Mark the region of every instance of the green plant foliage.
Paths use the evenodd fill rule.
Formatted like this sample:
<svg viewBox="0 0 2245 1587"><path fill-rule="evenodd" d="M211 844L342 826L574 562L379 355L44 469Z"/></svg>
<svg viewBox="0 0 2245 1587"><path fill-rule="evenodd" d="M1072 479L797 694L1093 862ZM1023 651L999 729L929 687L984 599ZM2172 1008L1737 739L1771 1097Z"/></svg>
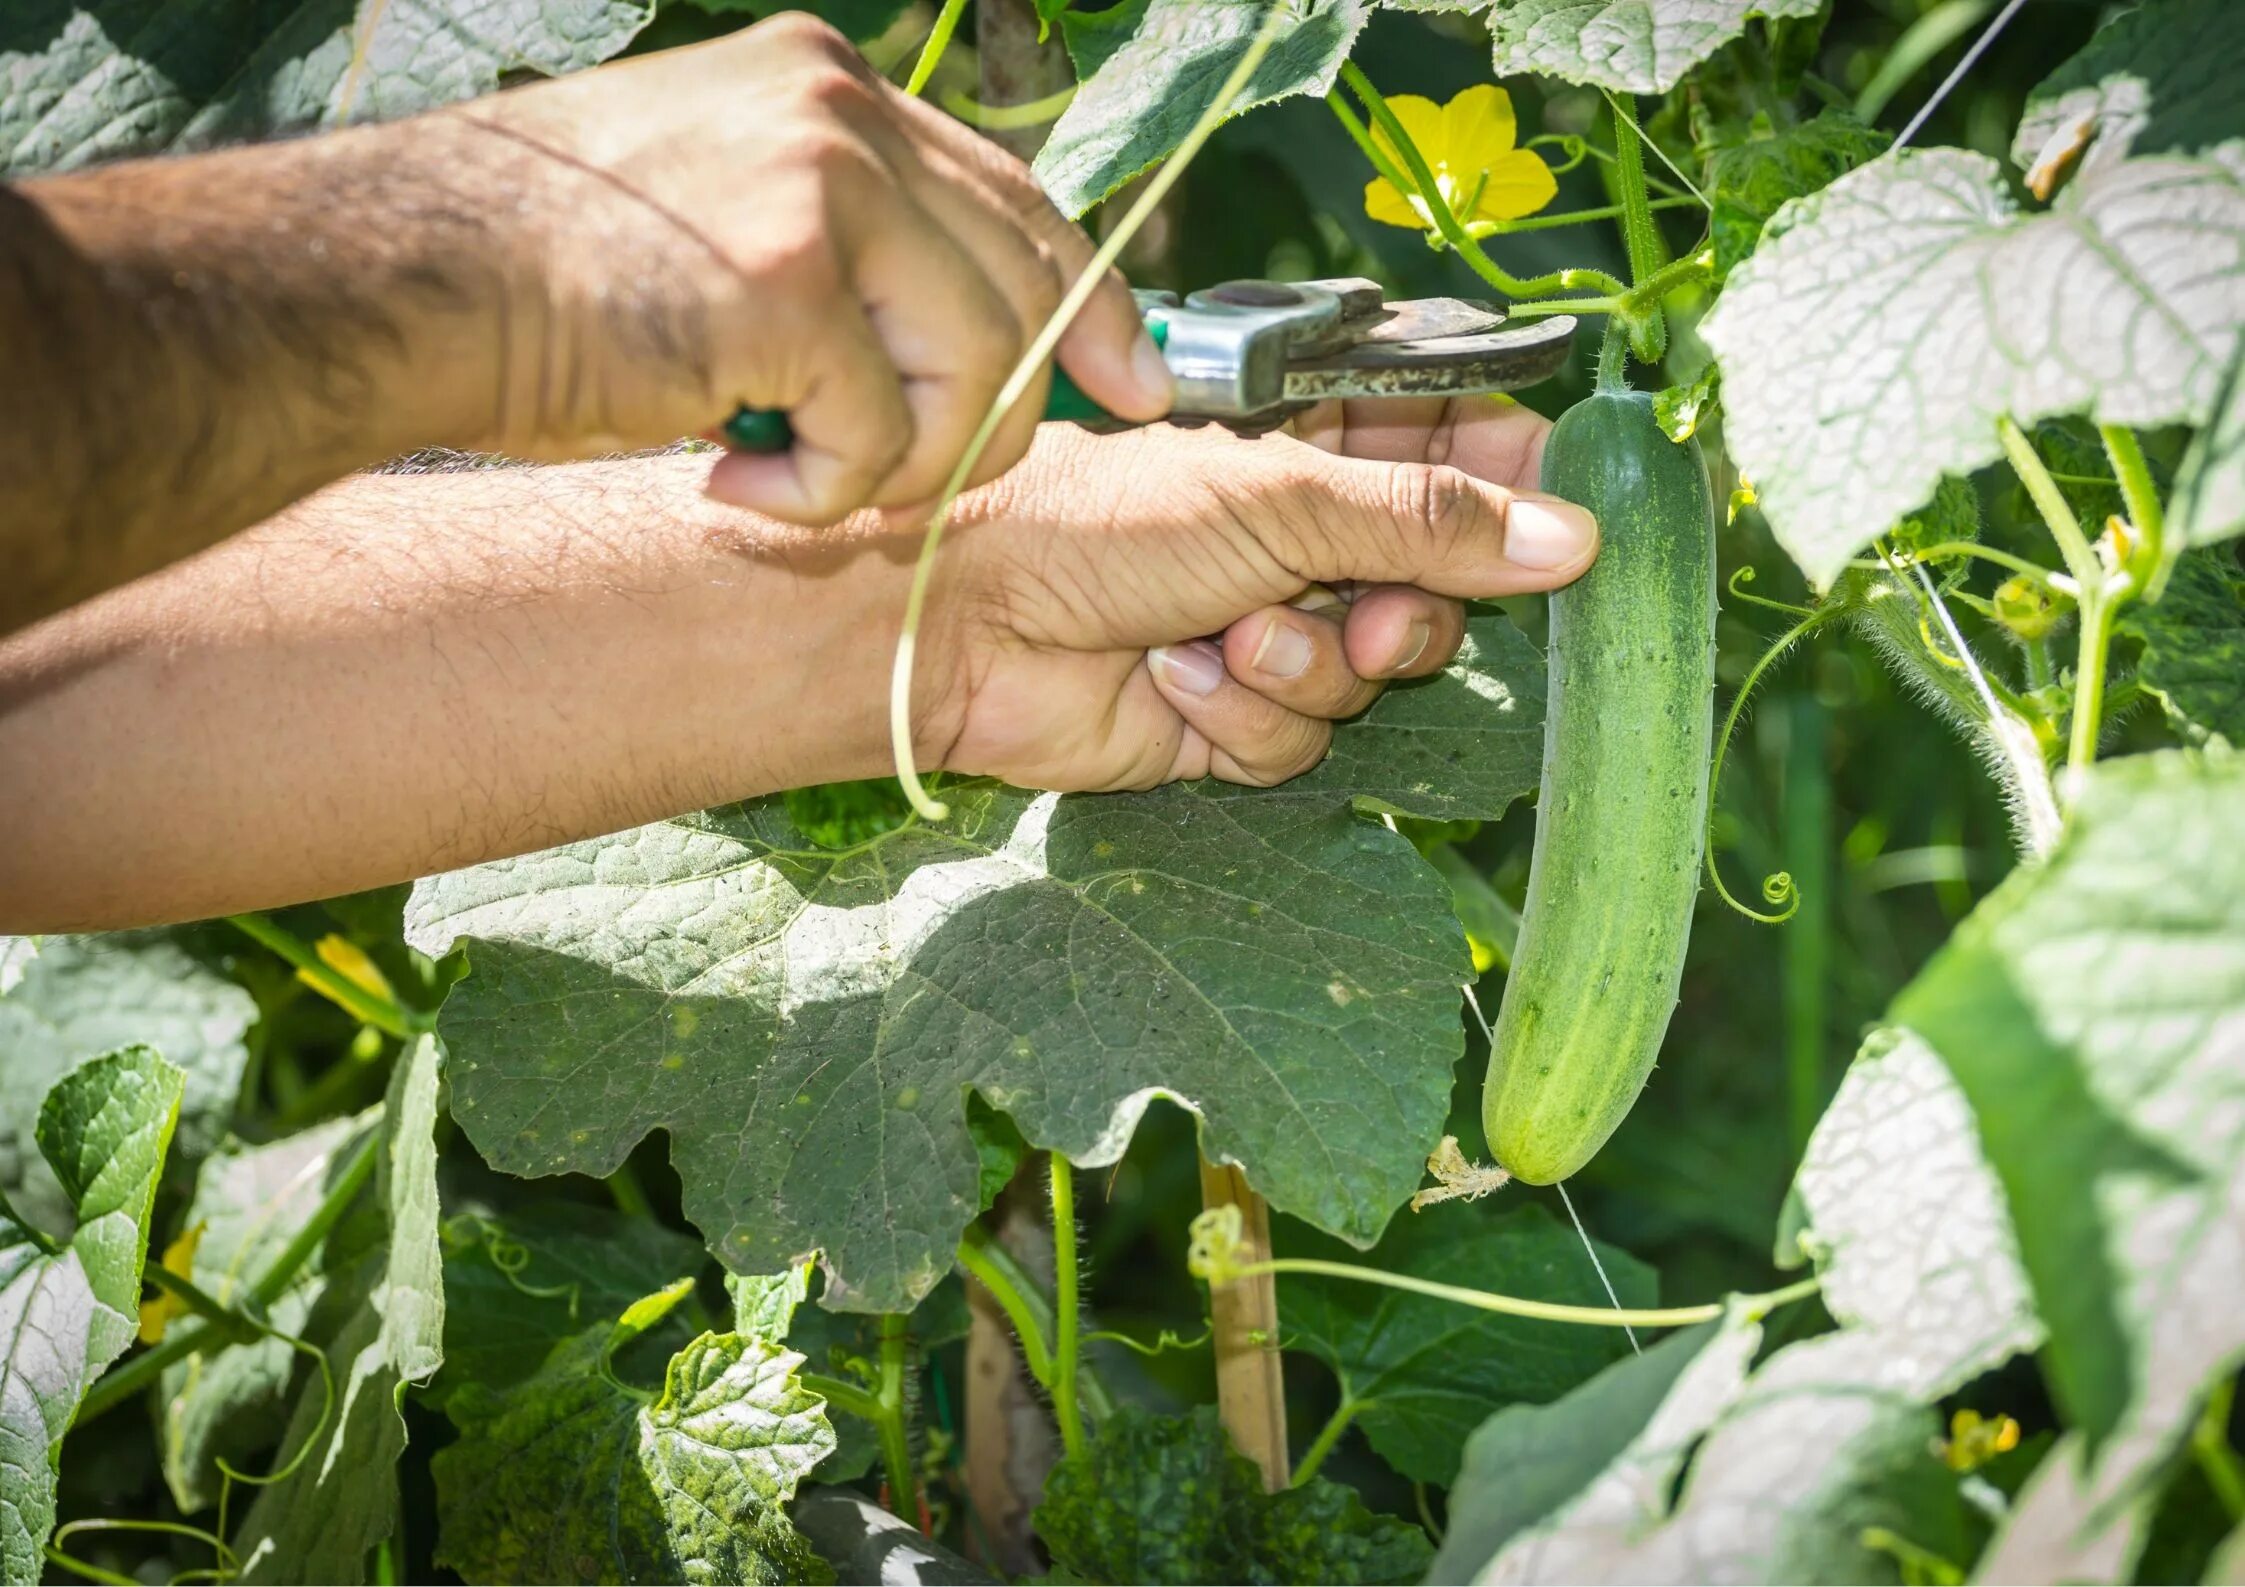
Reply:
<svg viewBox="0 0 2245 1587"><path fill-rule="evenodd" d="M1432 1551L1417 1526L1370 1513L1351 1490L1320 1478L1268 1495L1255 1468L1231 1448L1212 1407L1201 1407L1186 1417L1164 1417L1127 1407L1100 1428L1087 1450L1062 1462L1049 1479L1033 1523L1064 1579L1123 1583L1372 1583L1417 1581Z"/></svg>
<svg viewBox="0 0 2245 1587"><path fill-rule="evenodd" d="M1817 191L1883 152L1891 140L1885 133L1866 126L1844 110L1828 107L1811 120L1776 130L1762 117L1746 139L1718 150L1708 162L1705 186L1710 205L1709 221L1718 277L1725 276L1754 252L1766 224L1786 202Z"/></svg>
<svg viewBox="0 0 2245 1587"><path fill-rule="evenodd" d="M442 1227L445 1298L445 1365L434 1386L442 1397L469 1383L503 1389L535 1373L556 1350L595 1321L620 1314L631 1302L703 1267L705 1253L691 1237L598 1206L547 1199L501 1210L470 1208L448 1215Z"/></svg>
<svg viewBox="0 0 2245 1587"><path fill-rule="evenodd" d="M252 1470L251 1457L278 1444L288 1422L290 1384L301 1359L283 1335L300 1334L327 1287L327 1242L323 1242L264 1309L273 1334L176 1363L163 1376L161 1446L166 1480L183 1513L193 1513L218 1502L221 1488L218 1460ZM242 1306L257 1281L306 1226L368 1130L379 1129L379 1120L335 1119L264 1146L232 1148L206 1161L180 1228L199 1232L188 1277L222 1305ZM172 1327L190 1327L188 1319L174 1319Z"/></svg>
<svg viewBox="0 0 2245 1587"><path fill-rule="evenodd" d="M1980 538L1981 518L1978 496L1970 481L1945 474L1927 503L1897 520L1886 533L1890 544L1897 552L1916 553L1947 542L1971 542Z"/></svg>
<svg viewBox="0 0 2245 1587"><path fill-rule="evenodd" d="M439 1558L473 1582L678 1581L701 1583L818 1582L833 1579L783 1514L800 1481L835 1445L822 1402L794 1379L801 1357L736 1334L702 1334L670 1361L659 1394L616 1379L606 1364L614 1325L604 1321L561 1346L536 1374L500 1391L475 1383L454 1396L447 1410L462 1435L432 1463L438 1486Z"/></svg>
<svg viewBox="0 0 2245 1587"><path fill-rule="evenodd" d="M747 1276L727 1273L724 1281L734 1307L734 1331L746 1337L771 1342L787 1341L798 1310L808 1299L812 1265L804 1262L775 1275Z"/></svg>
<svg viewBox="0 0 2245 1587"><path fill-rule="evenodd" d="M668 1127L691 1218L734 1271L769 1272L823 1250L832 1308L905 1310L940 1279L983 1188L962 1098L972 1086L1034 1142L1088 1166L1114 1161L1151 1096L1172 1094L1200 1112L1209 1153L1239 1161L1275 1206L1365 1244L1412 1189L1440 1132L1461 1041L1454 989L1471 972L1442 881L1403 839L1351 813L1346 795L1312 778L1273 792L1179 785L1147 794L1059 799L968 783L945 793L960 815L946 828L904 827L847 856L807 845L772 799L440 878L416 890L408 931L426 952L466 942L473 973L445 1006L455 1114L489 1160L512 1173L609 1172L650 1129ZM1515 734L1435 732L1435 717L1510 727L1526 691L1472 665L1389 696L1337 740L1374 735L1388 762L1361 792L1392 808L1494 816L1535 779Z"/></svg>
<svg viewBox="0 0 2245 1587"><path fill-rule="evenodd" d="M2185 545L2207 545L2245 534L2245 347L2241 349L2226 378L2212 418L2193 441L2177 474L2171 517L2175 533Z"/></svg>
<svg viewBox="0 0 2245 1587"><path fill-rule="evenodd" d="M2015 161L2030 170L2048 153L2085 147L2078 160L2083 171L2130 156L2175 152L2195 153L2245 134L2245 108L2235 91L2233 65L2245 48L2245 11L2226 0L2152 0L2112 15L2085 48L2031 92L2012 147Z"/></svg>
<svg viewBox="0 0 2245 1587"><path fill-rule="evenodd" d="M2224 1300L2245 1264L2245 1117L2228 1104L2245 1051L2245 896L2232 869L2245 849L2245 760L2226 753L2163 752L2101 766L2079 795L2066 836L2047 861L1998 888L1896 1002L1893 1014L1936 1049L1974 1107L1990 1163L2001 1178L2048 1340L2042 1359L2052 1388L2093 1458L2082 1479L2100 1500L2067 1523L2112 1504L2145 1504L2144 1479L2192 1422L2207 1380L2245 1355L2245 1316Z"/></svg>
<svg viewBox="0 0 2245 1587"><path fill-rule="evenodd" d="M1815 14L1821 0L1500 0L1490 17L1496 75L1535 73L1627 93L1663 93L1674 87L1689 70L1742 32L1751 16L1801 17Z"/></svg>
<svg viewBox="0 0 2245 1587"><path fill-rule="evenodd" d="M440 1052L434 1036L411 1042L396 1064L383 1107L371 1209L373 1230L348 1267L329 1259L327 1288L308 1317L302 1337L324 1355L334 1382L331 1405L318 1372L298 1370L295 1404L281 1445L280 1479L258 1489L234 1541L245 1581L364 1582L370 1553L398 1530L397 1465L407 1434L398 1404L406 1386L430 1380L442 1364L445 1318L434 1133L438 1109Z"/></svg>
<svg viewBox="0 0 2245 1587"><path fill-rule="evenodd" d="M20 967L20 981L0 1005L0 1189L24 1215L48 1227L67 1228L67 1201L34 1147L30 1130L46 1091L74 1068L122 1045L147 1044L184 1073L186 1087L170 1171L175 1177L188 1171L222 1141L231 1118L248 1054L244 1038L258 1011L247 993L158 935L125 937L50 937Z"/></svg>
<svg viewBox="0 0 2245 1587"><path fill-rule="evenodd" d="M2245 140L2196 158L2165 156L2125 161L2076 178L2048 214L2019 212L1994 161L1955 150L1911 150L1855 172L1780 212L1755 256L1740 267L1703 329L1723 364L1730 449L1754 485L1776 536L1813 581L1828 583L1876 530L1929 500L1943 473L1966 475L1999 457L1995 421L2085 410L2101 422L2141 425L2206 421L2245 322Z"/></svg>
<svg viewBox="0 0 2245 1587"><path fill-rule="evenodd" d="M1035 161L1035 171L1054 203L1070 216L1078 216L1174 150L1261 28L1267 8L1257 0L1127 0L1117 12L1095 13L1096 21L1068 13L1061 24L1084 81ZM1233 114L1298 94L1327 92L1370 12L1369 0L1304 0L1229 113Z"/></svg>
<svg viewBox="0 0 2245 1587"><path fill-rule="evenodd" d="M465 7L445 0L325 0L304 6L276 6L260 0L213 0L181 15L152 0L22 0L0 11L0 78L10 86L0 101L0 178L78 166L127 155L205 147L257 136L355 121L391 119L492 91L509 72L556 75L597 63L620 51L653 16L653 0L500 0Z"/></svg>
<svg viewBox="0 0 2245 1587"><path fill-rule="evenodd" d="M1455 1479L1466 1439L1489 1415L1508 1404L1554 1400L1630 1350L1622 1331L1544 1323L1487 1313L1387 1288L1316 1277L1287 1279L1285 1345L1323 1360L1339 1380L1343 1396L1375 1451L1406 1478L1448 1485ZM1384 1270L1526 1298L1596 1307L1610 1302L1575 1231L1531 1204L1500 1215L1479 1206L1435 1206L1396 1223L1371 1256ZM1657 1276L1625 1253L1603 1245L1598 1252L1623 1306L1646 1307L1657 1303Z"/></svg>
<svg viewBox="0 0 2245 1587"><path fill-rule="evenodd" d="M43 1574L42 1550L53 1525L56 1475L62 1441L86 1389L133 1340L151 1210L185 1087L182 1073L145 1047L122 1048L72 1070L55 1083L40 1106L35 1138L72 1215L76 1231L64 1242L28 1223L0 1196L0 1414L0 1471L8 1474L5 1502L0 1502L0 1578L12 1583L37 1582Z"/></svg>
<svg viewBox="0 0 2245 1587"><path fill-rule="evenodd" d="M2205 548L2185 553L2159 603L2125 608L2119 627L2144 643L2136 677L2145 687L2155 692L2180 731L2195 742L2217 735L2234 747L2245 748L2245 574L2228 548Z"/></svg>

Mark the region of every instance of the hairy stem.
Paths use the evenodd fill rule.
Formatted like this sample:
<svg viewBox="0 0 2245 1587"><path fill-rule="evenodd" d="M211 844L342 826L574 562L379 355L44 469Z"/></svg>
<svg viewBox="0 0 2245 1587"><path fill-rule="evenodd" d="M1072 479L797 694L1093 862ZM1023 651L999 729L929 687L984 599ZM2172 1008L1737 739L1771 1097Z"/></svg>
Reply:
<svg viewBox="0 0 2245 1587"><path fill-rule="evenodd" d="M2102 721L2102 711L2112 627L2113 594L2102 586L2084 591L2079 603L2080 625L2079 647L2068 746L2068 773L2077 776L2084 773L2094 764Z"/></svg>
<svg viewBox="0 0 2245 1587"><path fill-rule="evenodd" d="M890 1501L894 1512L917 1528L921 1524L916 1479L911 1453L906 1398L906 1371L909 1357L908 1318L901 1313L883 1314L879 1326L879 1384L876 1396L878 1415L876 1420Z"/></svg>
<svg viewBox="0 0 2245 1587"><path fill-rule="evenodd" d="M799 1371L798 1380L804 1388L828 1401L831 1406L877 1426L882 1422L884 1414L880 1399L873 1393L858 1385L829 1375Z"/></svg>
<svg viewBox="0 0 2245 1587"><path fill-rule="evenodd" d="M970 1225L956 1253L958 1264L996 1299L1021 1340L1024 1362L1033 1378L1049 1395L1052 1391L1053 1359L1050 1343L1056 1327L1056 1307L1037 1282L984 1226ZM1095 1421L1112 1417L1116 1403L1102 1378L1078 1361L1075 1390L1080 1408Z"/></svg>
<svg viewBox="0 0 2245 1587"><path fill-rule="evenodd" d="M1055 1257L1055 1286L1056 1340L1050 1389L1065 1454L1072 1457L1082 1454L1086 1443L1078 1402L1077 1378L1080 1350L1079 1254L1071 1163L1057 1151L1050 1155L1051 1208Z"/></svg>
<svg viewBox="0 0 2245 1587"><path fill-rule="evenodd" d="M2027 436L2007 414L1997 420L1999 438L2006 456L2056 541L2073 578L2084 592L2101 581L2103 567L2073 512Z"/></svg>
<svg viewBox="0 0 2245 1587"><path fill-rule="evenodd" d="M1663 265L1663 249L1650 206L1644 168L1642 135L1620 100L1609 94L1614 127L1616 157L1613 168L1622 212L1622 230L1631 270L1633 293L1647 291ZM1648 305L1641 321L1631 326L1633 346L1641 362L1657 363L1666 350L1665 320L1657 301Z"/></svg>
<svg viewBox="0 0 2245 1587"><path fill-rule="evenodd" d="M2133 431L2124 426L2100 425L2099 434L2114 471L2137 544L2127 563L2149 600L2158 601L2182 547L2167 536L2164 512L2146 458Z"/></svg>
<svg viewBox="0 0 2245 1587"><path fill-rule="evenodd" d="M1295 1468L1292 1480L1294 1486L1302 1486L1314 1477L1361 1409L1359 1401L1345 1395L1339 1405L1316 1436Z"/></svg>

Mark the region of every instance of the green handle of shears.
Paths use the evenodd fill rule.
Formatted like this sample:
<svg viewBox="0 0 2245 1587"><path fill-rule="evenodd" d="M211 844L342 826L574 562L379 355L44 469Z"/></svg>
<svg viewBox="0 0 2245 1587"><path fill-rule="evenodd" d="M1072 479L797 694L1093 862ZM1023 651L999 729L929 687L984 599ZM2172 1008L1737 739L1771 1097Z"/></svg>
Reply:
<svg viewBox="0 0 2245 1587"><path fill-rule="evenodd" d="M734 450L765 455L783 453L793 446L794 432L785 410L739 408L725 423L721 430L726 444ZM1062 368L1055 367L1043 416L1045 420L1075 422L1094 428L1127 428L1082 391ZM1160 320L1150 320L1147 328L1157 346L1165 346L1167 326Z"/></svg>

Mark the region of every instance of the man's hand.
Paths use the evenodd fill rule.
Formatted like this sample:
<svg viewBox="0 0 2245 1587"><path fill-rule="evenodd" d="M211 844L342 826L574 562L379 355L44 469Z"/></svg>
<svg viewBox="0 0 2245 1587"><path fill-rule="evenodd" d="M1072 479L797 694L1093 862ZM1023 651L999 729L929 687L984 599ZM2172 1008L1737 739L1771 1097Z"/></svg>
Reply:
<svg viewBox="0 0 2245 1587"><path fill-rule="evenodd" d="M801 523L826 524L861 506L907 506L936 496L1015 362L1092 256L1092 244L1054 209L1019 160L881 79L831 27L788 13L727 37L499 95L448 113L536 155L520 172L528 254L500 325L532 328L503 348L491 448L519 456L553 458L645 446L713 428L739 404L788 411L797 440L783 456L728 455L710 477L716 498ZM1058 359L1087 393L1124 418L1155 419L1168 410L1170 379L1119 275L1110 274L1062 339ZM986 451L974 482L995 478L1025 452L1044 407L1047 379L1040 377Z"/></svg>
<svg viewBox="0 0 2245 1587"><path fill-rule="evenodd" d="M1217 431L1149 431L1101 439L1049 426L1029 466L967 502L947 583L956 592L928 665L951 667L921 732L947 768L1044 788L1111 790L1206 776L1253 784L1278 783L1318 763L1336 722L1364 710L1387 680L1431 675L1449 663L1463 637L1463 599L1547 589L1579 575L1596 552L1595 527L1582 509L1533 494L1547 422L1524 408L1490 401L1335 404L1296 424L1315 445L1280 436L1246 443Z"/></svg>
<svg viewBox="0 0 2245 1587"><path fill-rule="evenodd" d="M563 467L358 477L209 553L0 642L0 803L12 825L0 852L0 932L92 929L191 918L354 891L793 786L887 773L889 670L919 536L875 512L813 530L710 503L702 456L682 455ZM921 643L914 711L922 763L1044 787L1107 790L1205 774L1262 784L1300 773L1323 754L1332 721L1362 709L1385 680L1436 671L1459 643L1461 598L1550 588L1579 574L1595 547L1587 514L1529 492L1547 425L1524 409L1476 402L1355 406L1312 414L1305 440L1164 429L1100 439L1048 425L1022 468L969 497L942 554Z"/></svg>

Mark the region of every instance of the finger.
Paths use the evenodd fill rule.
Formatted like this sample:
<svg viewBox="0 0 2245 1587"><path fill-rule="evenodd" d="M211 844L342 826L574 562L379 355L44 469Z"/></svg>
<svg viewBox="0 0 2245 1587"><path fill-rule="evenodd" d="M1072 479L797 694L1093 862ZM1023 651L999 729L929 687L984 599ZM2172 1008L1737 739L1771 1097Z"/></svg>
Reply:
<svg viewBox="0 0 2245 1587"><path fill-rule="evenodd" d="M1057 347L1057 360L1088 396L1119 417L1148 423L1169 413L1174 387L1167 365L1147 332L1131 292L1119 272L1110 268L1064 333ZM1064 292L1086 270L1096 252L1091 240L1053 206L1024 163L923 102L907 101L904 114L914 122L916 136L928 147L942 149L973 172L1015 222L1046 249L1057 264ZM1032 335L1043 317L1031 323Z"/></svg>
<svg viewBox="0 0 2245 1587"><path fill-rule="evenodd" d="M1220 648L1210 641L1198 640L1148 651L1147 666L1157 688L1187 725L1208 740L1210 774L1232 782L1266 787L1300 774L1321 761L1331 741L1331 723L1291 711L1231 678Z"/></svg>
<svg viewBox="0 0 2245 1587"><path fill-rule="evenodd" d="M863 505L904 456L914 436L914 416L889 355L860 307L845 299L825 295L816 300L816 333L776 349L782 384L771 389L739 394L746 406L786 410L795 436L789 452L769 455L730 451L715 462L705 489L713 499L801 524L828 525ZM777 323L805 327L811 310L777 316Z"/></svg>
<svg viewBox="0 0 2245 1587"><path fill-rule="evenodd" d="M912 426L908 448L869 498L876 505L901 507L938 495L1023 349L1024 329L987 275L953 236L902 194L890 195L891 212L856 223L852 244L853 282L878 337L898 372ZM1010 467L1027 443L1025 436L1009 450L993 446L989 454L998 468Z"/></svg>
<svg viewBox="0 0 2245 1587"><path fill-rule="evenodd" d="M1350 666L1342 624L1334 618L1347 613L1336 599L1328 616L1290 606L1269 606L1231 623L1220 640L1230 677L1269 700L1302 715L1337 721L1365 710L1379 692L1379 686L1358 675Z"/></svg>
<svg viewBox="0 0 2245 1587"><path fill-rule="evenodd" d="M1406 585L1380 585L1364 591L1350 607L1345 617L1345 654L1353 674L1366 679L1413 678L1429 676L1450 664L1464 638L1464 609L1462 603Z"/></svg>
<svg viewBox="0 0 2245 1587"><path fill-rule="evenodd" d="M1242 451L1238 485L1246 491L1232 512L1291 572L1308 581L1358 580L1410 584L1455 597L1489 597L1550 589L1568 583L1588 567L1598 546L1595 520L1584 508L1540 493L1507 489L1450 466L1323 456L1304 446L1283 446Z"/></svg>

